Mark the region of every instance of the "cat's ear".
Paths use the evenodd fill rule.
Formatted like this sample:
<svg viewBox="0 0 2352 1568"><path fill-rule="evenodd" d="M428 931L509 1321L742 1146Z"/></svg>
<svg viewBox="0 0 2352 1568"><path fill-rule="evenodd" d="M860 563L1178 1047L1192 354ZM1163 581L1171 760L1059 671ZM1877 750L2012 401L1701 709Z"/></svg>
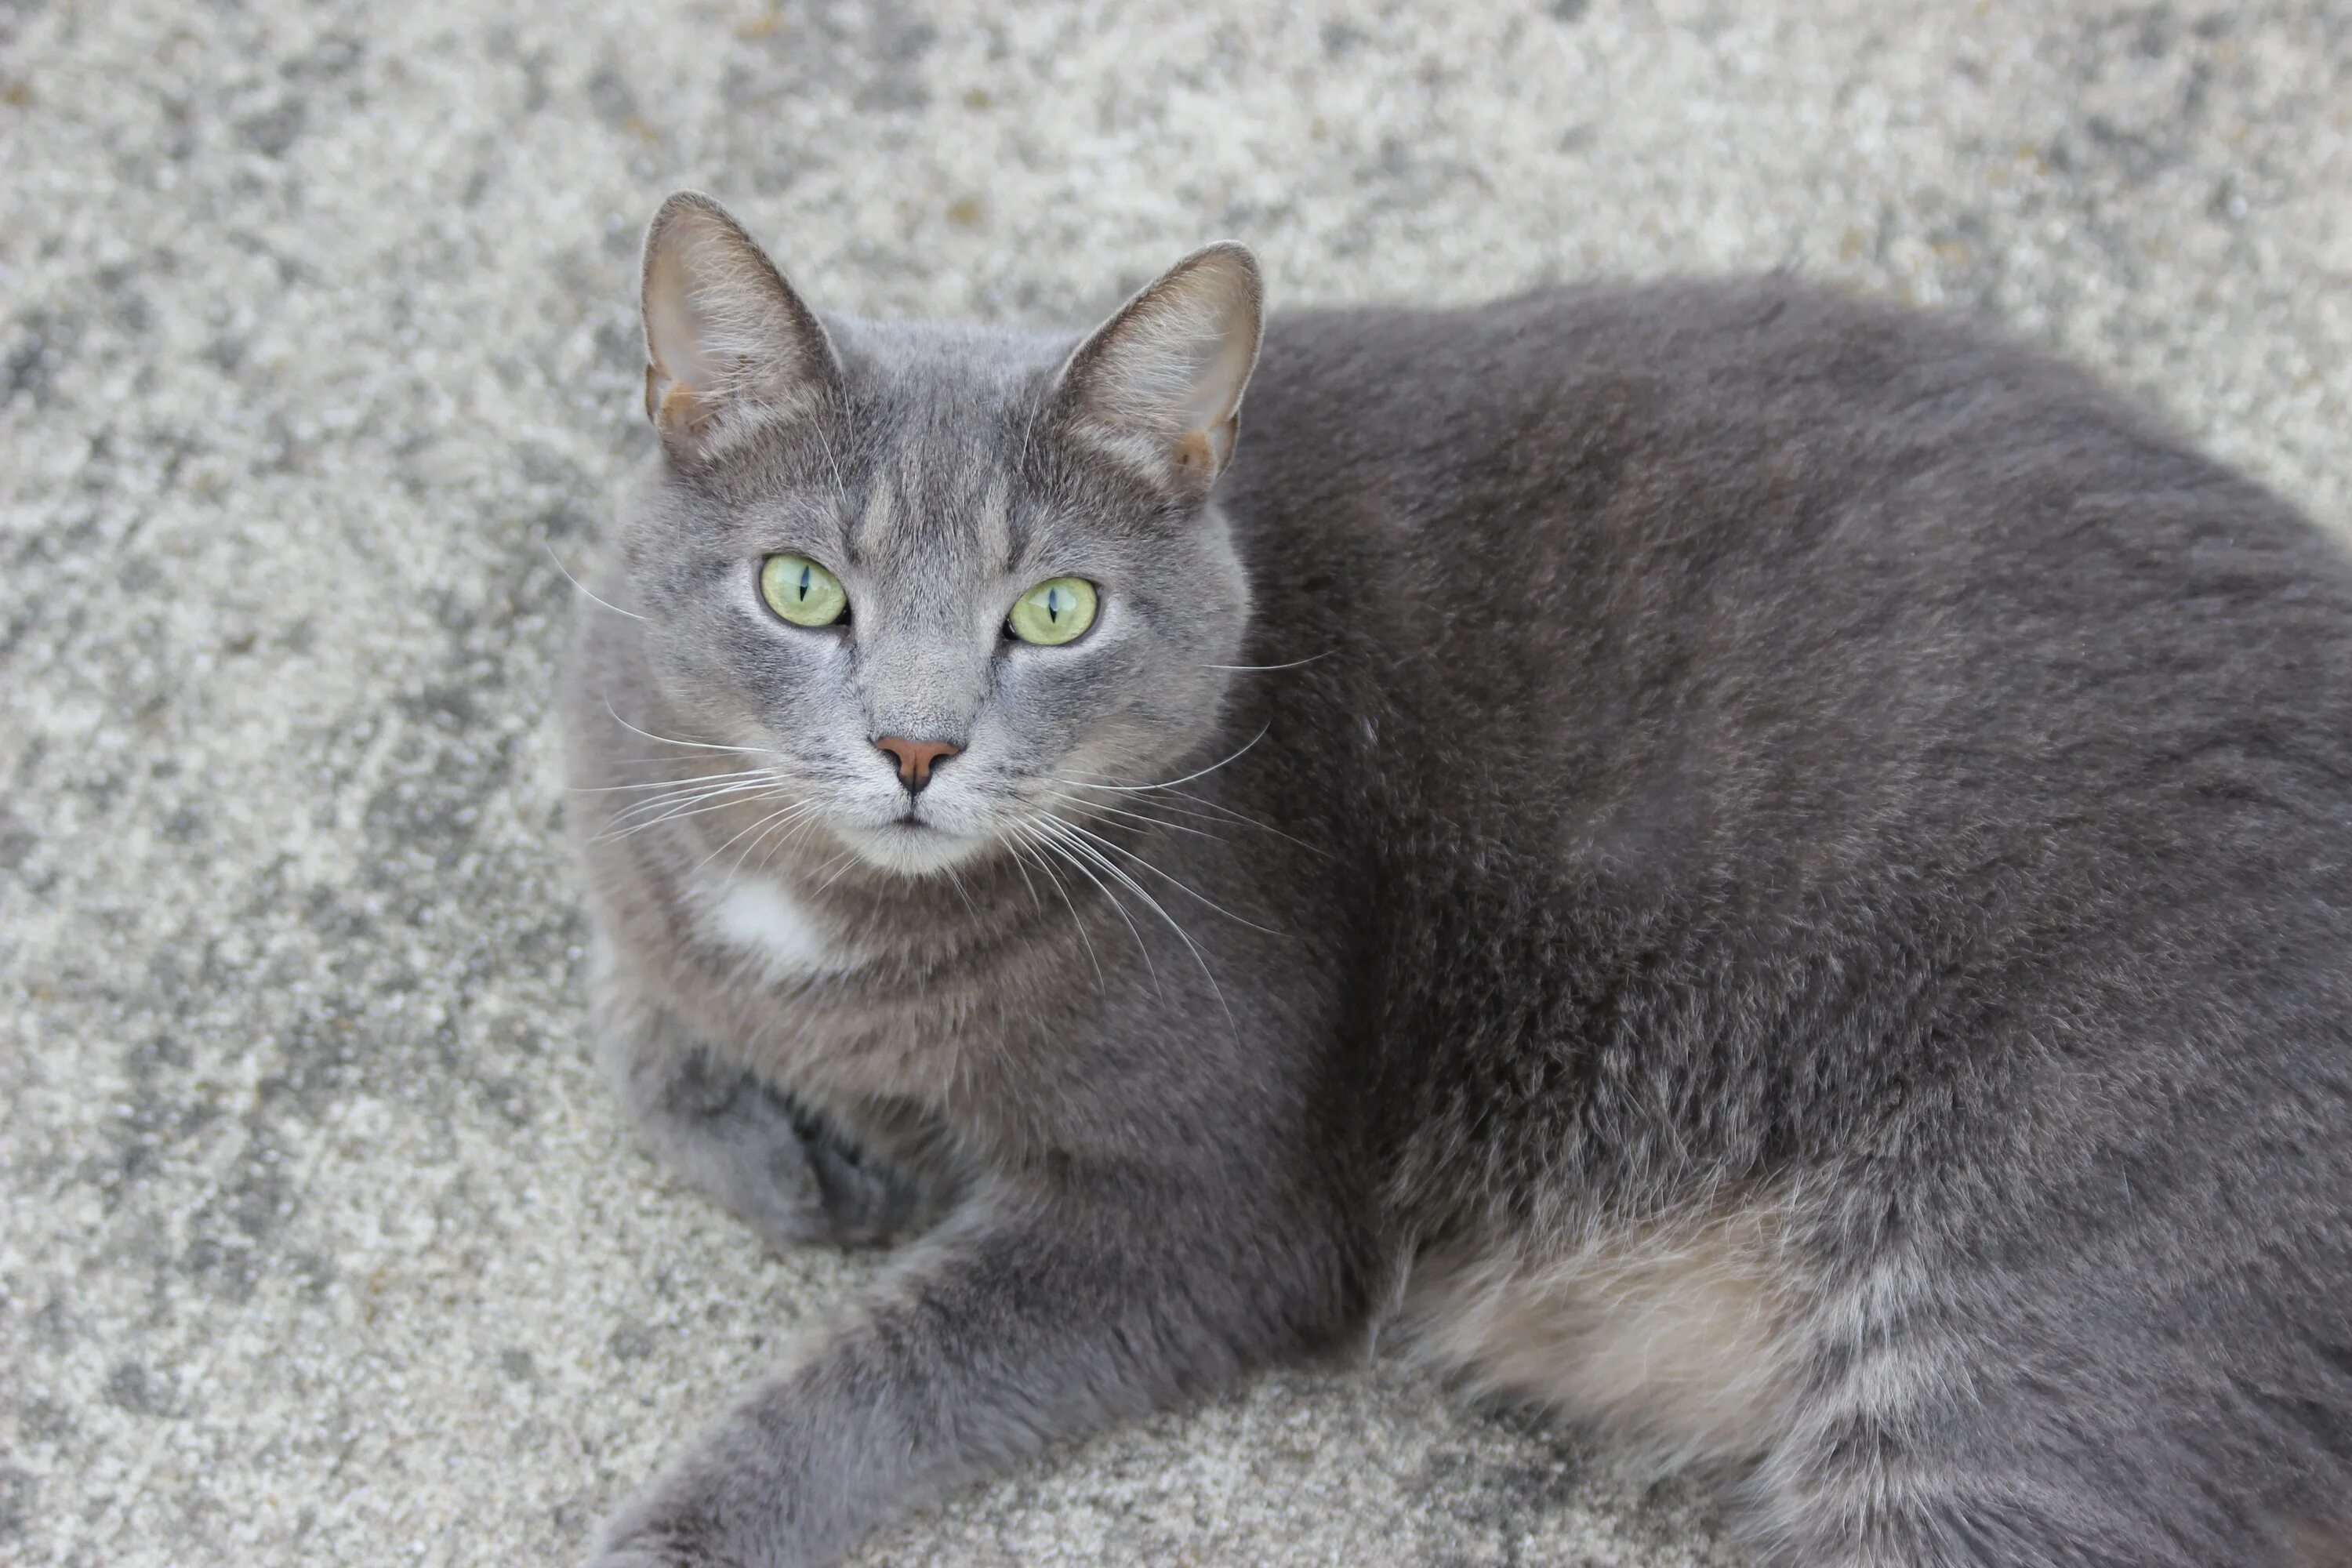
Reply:
<svg viewBox="0 0 2352 1568"><path fill-rule="evenodd" d="M1236 243L1222 241L1192 254L1149 285L1074 352L1061 373L1057 395L1073 433L1129 461L1154 482L1181 496L1203 496L1233 456L1243 395L1257 356L1262 333L1263 291L1259 270L1251 251Z"/></svg>
<svg viewBox="0 0 2352 1568"><path fill-rule="evenodd" d="M696 192L678 192L665 201L649 226L643 256L642 304L648 362L646 383L646 411L669 452L682 462L698 461L730 445L756 427L804 416L836 405L840 366L824 329L755 241L717 202Z"/></svg>

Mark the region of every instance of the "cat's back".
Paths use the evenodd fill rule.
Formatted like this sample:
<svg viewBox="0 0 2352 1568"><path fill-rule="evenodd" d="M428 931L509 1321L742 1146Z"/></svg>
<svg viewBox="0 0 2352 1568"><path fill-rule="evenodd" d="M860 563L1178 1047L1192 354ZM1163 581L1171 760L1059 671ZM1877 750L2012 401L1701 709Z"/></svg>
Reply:
<svg viewBox="0 0 2352 1568"><path fill-rule="evenodd" d="M1465 552L1586 548L1623 552L1705 540L1732 567L1750 557L1786 558L1792 544L1832 557L1900 542L1922 573L1980 563L2000 571L2021 547L2049 556L2063 531L2104 548L2098 508L2135 505L2128 529L2151 545L2214 519L2234 525L2245 544L2290 552L2295 570L2347 579L2352 562L2290 509L2190 449L2175 432L2067 364L2018 345L1990 325L1777 277L1549 289L1464 310L1324 310L1275 316L1247 403L1247 437L1224 491L1246 510L1286 514L1295 529L1360 529L1375 521ZM2073 531L2048 527L2053 510L2077 520Z"/></svg>
<svg viewBox="0 0 2352 1568"><path fill-rule="evenodd" d="M1259 585L1261 652L1356 648L1381 667L1376 697L1432 744L1386 749L1404 787L1523 838L1530 808L1563 819L1671 776L1684 799L1729 790L1742 809L1811 816L1860 807L1954 830L2040 807L2045 827L2095 791L2119 808L2209 788L2207 808L2287 797L2338 832L2352 768L2352 554L2289 505L2207 458L2081 374L1969 323L1768 279L1544 291L1465 311L1310 311L1272 321L1227 494Z"/></svg>
<svg viewBox="0 0 2352 1568"><path fill-rule="evenodd" d="M1270 327L1229 499L1258 587L1254 658L1322 656L1279 719L1355 769L1358 837L1386 869L1387 943L1412 948L1408 972L1475 977L1401 1000L1416 1039L1580 987L1643 1023L1662 1098L1702 1068L1778 1107L1747 1122L1754 1148L1834 1145L1869 1083L1902 1079L1948 1034L2018 1085L2045 1071L2043 1043L2078 1026L2085 1059L2132 1058L2197 1090L2292 1094L2301 1074L2351 1075L2352 564L2339 541L2078 374L1968 324L1768 279L1542 292L1465 311L1304 313ZM1771 1079L1797 1050L1853 1054L1817 1121Z"/></svg>

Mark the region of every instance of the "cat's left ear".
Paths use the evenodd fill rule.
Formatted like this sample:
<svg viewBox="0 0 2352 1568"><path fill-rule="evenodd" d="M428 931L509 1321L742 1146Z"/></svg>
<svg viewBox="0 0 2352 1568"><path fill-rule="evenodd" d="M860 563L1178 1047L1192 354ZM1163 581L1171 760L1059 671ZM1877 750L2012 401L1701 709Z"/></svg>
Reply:
<svg viewBox="0 0 2352 1568"><path fill-rule="evenodd" d="M1230 460L1237 438L1240 405L1261 343L1264 289L1252 252L1237 243L1221 241L1189 256L1132 298L1114 317L1076 349L1062 370L1056 395L1073 432L1140 468L1156 484L1183 497L1203 496Z"/></svg>
<svg viewBox="0 0 2352 1568"><path fill-rule="evenodd" d="M715 200L696 192L678 192L664 202L648 228L643 261L642 302L648 363L646 384L646 411L673 458L690 464L712 456L756 428L815 415L836 405L842 373L826 331L754 240Z"/></svg>

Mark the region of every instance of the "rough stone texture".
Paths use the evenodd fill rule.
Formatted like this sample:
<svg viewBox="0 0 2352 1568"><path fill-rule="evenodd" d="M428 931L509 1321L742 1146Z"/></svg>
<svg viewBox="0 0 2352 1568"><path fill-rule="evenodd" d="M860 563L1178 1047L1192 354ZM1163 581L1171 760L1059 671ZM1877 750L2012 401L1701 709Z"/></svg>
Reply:
<svg viewBox="0 0 2352 1568"><path fill-rule="evenodd" d="M628 1149L581 1055L580 918L553 833L561 800L544 718L567 585L623 478L646 458L631 297L638 228L663 191L695 183L731 198L825 307L1035 321L1087 318L1202 237L1232 233L1261 247L1278 299L1476 298L1546 278L1780 266L1921 300L1983 309L2104 370L2326 517L2346 516L2352 317L2352 13L2275 0L2116 6L2049 0L1572 0L1477 6L1174 0L1108 8L834 0L762 10L731 0L617 5L11 0L0 5L0 1561L33 1565L562 1562L593 1518L711 1410L722 1389L869 1266L815 1255L772 1258ZM1060 1454L919 1515L868 1549L866 1563L1684 1563L1723 1559L1693 1489L1622 1477L1600 1452L1459 1402L1389 1365L1293 1374Z"/></svg>

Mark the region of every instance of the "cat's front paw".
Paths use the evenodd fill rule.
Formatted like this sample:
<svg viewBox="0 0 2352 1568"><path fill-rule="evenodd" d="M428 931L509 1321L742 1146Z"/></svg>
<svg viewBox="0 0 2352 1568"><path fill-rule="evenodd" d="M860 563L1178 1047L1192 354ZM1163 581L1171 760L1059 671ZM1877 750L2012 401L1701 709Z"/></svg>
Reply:
<svg viewBox="0 0 2352 1568"><path fill-rule="evenodd" d="M730 1495L728 1488L709 1486L690 1474L669 1478L645 1489L616 1510L601 1528L586 1558L586 1568L805 1568L812 1559L793 1549L755 1495Z"/></svg>
<svg viewBox="0 0 2352 1568"><path fill-rule="evenodd" d="M658 1058L658 1068L622 1082L648 1149L772 1244L784 1247L815 1241L857 1247L888 1243L925 1217L922 1193L914 1183L844 1139L830 1127L747 1073L699 1050L683 1050Z"/></svg>
<svg viewBox="0 0 2352 1568"><path fill-rule="evenodd" d="M918 1193L909 1182L766 1086L744 1076L729 1084L723 1099L696 1107L694 1129L707 1187L729 1208L772 1242L790 1244L818 1240L850 1248L887 1244L905 1230L918 1213Z"/></svg>

